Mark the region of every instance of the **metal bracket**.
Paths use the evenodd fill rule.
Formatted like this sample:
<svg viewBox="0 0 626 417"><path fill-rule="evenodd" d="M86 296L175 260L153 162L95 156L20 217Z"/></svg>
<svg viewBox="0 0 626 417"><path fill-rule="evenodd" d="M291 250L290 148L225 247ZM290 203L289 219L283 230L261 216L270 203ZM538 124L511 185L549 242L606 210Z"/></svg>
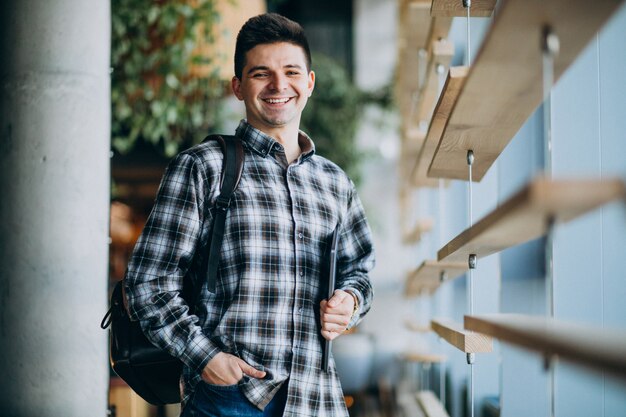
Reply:
<svg viewBox="0 0 626 417"><path fill-rule="evenodd" d="M477 256L474 254L470 254L468 258L468 264L470 269L476 269L477 265Z"/></svg>
<svg viewBox="0 0 626 417"><path fill-rule="evenodd" d="M474 154L473 150L468 150L467 155L467 164L470 166L472 166L474 162Z"/></svg>
<svg viewBox="0 0 626 417"><path fill-rule="evenodd" d="M467 361L468 365L473 365L475 362L475 353L467 353L466 356Z"/></svg>
<svg viewBox="0 0 626 417"><path fill-rule="evenodd" d="M546 26L543 28L542 39L542 43L541 47L543 52L553 57L559 53L560 47L560 42L559 37L555 34L550 26Z"/></svg>

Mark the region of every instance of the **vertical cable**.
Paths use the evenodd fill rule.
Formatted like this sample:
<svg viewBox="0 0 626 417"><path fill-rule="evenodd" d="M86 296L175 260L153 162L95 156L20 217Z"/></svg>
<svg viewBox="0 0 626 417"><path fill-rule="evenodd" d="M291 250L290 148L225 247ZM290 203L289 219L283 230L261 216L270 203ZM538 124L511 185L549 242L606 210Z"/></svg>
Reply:
<svg viewBox="0 0 626 417"><path fill-rule="evenodd" d="M473 212L472 208L473 204L472 169L474 161L474 155L473 150L468 150L467 154L468 174L468 202L469 224L471 228L473 225ZM476 254L469 254L468 263L469 268L467 296L468 298L469 314L473 315L474 311L473 298L473 271L476 267ZM467 353L467 362L470 367L469 396L469 402L470 416L474 417L474 369L475 353Z"/></svg>
<svg viewBox="0 0 626 417"><path fill-rule="evenodd" d="M474 155L472 150L468 150L467 159L469 170L468 186L469 190L468 194L468 202L469 222L471 228L473 224L472 201L472 166L474 159ZM474 417L474 371L473 367L475 356L473 353L467 353L467 362L470 367L469 396L469 402L470 416ZM467 37L467 46L466 50L467 62L467 66L471 67L471 39L470 22L471 0L462 0L463 5L466 9L467 13L466 23ZM470 255L470 259L468 261L470 264L470 268L468 278L468 303L470 315L473 315L473 268L471 265L473 261L475 267L475 254L473 260L472 257L474 255Z"/></svg>
<svg viewBox="0 0 626 417"><path fill-rule="evenodd" d="M446 361L442 360L440 363L440 388L439 397L444 409L446 402L446 393L445 389L446 381ZM438 211L441 219L445 219L444 188L444 181L441 177L438 181ZM442 247L444 234L443 225L443 221L440 221L438 227L438 247ZM442 271L440 274L440 282L443 283L446 278L446 272ZM442 78L444 74L439 74L439 82L440 92L443 87ZM443 339L439 336L439 341L443 346ZM441 291L439 293L441 297Z"/></svg>
<svg viewBox="0 0 626 417"><path fill-rule="evenodd" d="M543 125L544 147L544 174L548 179L552 179L552 155L553 151L551 109L551 92L554 82L554 60L559 51L559 39L549 26L543 28L541 48L543 57ZM553 254L554 228L555 222L553 217L548 220L548 229L545 246L546 292L546 315L552 319L554 316L554 295L555 281L553 265ZM552 358L546 358L546 368L549 373L548 395L549 399L549 416L555 417L555 377L554 366Z"/></svg>
<svg viewBox="0 0 626 417"><path fill-rule="evenodd" d="M471 0L462 0L463 4L463 7L466 8L467 13L466 22L467 47L466 48L467 66L469 67L471 64L471 50L470 39L471 41L470 32L470 16L471 4Z"/></svg>

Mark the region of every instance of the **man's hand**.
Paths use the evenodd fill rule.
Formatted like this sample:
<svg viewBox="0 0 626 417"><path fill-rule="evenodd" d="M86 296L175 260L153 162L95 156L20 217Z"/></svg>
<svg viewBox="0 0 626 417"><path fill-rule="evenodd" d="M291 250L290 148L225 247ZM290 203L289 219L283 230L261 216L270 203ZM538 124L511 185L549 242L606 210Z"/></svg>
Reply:
<svg viewBox="0 0 626 417"><path fill-rule="evenodd" d="M335 290L333 296L328 300L322 300L320 304L321 315L320 315L322 328L321 333L324 338L328 340L333 340L345 331L351 319L355 303L353 296L348 292L341 290Z"/></svg>
<svg viewBox="0 0 626 417"><path fill-rule="evenodd" d="M241 359L233 355L222 352L220 352L207 363L202 373L202 379L209 384L220 385L232 385L236 384L242 379L244 374L254 378L265 378L266 372L257 370Z"/></svg>

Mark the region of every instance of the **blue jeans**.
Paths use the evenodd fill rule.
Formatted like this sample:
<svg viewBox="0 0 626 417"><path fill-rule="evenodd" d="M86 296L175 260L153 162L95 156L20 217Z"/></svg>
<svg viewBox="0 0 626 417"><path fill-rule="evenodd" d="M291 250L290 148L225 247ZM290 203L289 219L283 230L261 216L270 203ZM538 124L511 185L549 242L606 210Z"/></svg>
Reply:
<svg viewBox="0 0 626 417"><path fill-rule="evenodd" d="M263 411L260 410L249 401L241 392L239 385L220 386L200 382L197 386L194 394L182 412L181 417L282 417L286 402L288 381L283 384L283 385Z"/></svg>

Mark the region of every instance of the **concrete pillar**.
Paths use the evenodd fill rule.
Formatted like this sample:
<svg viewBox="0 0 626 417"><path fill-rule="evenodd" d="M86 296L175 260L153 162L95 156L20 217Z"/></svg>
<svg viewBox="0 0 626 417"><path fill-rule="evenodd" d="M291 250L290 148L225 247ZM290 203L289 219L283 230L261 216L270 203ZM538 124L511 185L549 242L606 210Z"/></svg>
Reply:
<svg viewBox="0 0 626 417"><path fill-rule="evenodd" d="M109 56L110 52L110 5L108 1L60 0L3 0L0 4L0 177L0 414L7 417L20 416L105 416L107 407L108 372L107 357L107 333L99 328L100 319L107 307L110 108Z"/></svg>

